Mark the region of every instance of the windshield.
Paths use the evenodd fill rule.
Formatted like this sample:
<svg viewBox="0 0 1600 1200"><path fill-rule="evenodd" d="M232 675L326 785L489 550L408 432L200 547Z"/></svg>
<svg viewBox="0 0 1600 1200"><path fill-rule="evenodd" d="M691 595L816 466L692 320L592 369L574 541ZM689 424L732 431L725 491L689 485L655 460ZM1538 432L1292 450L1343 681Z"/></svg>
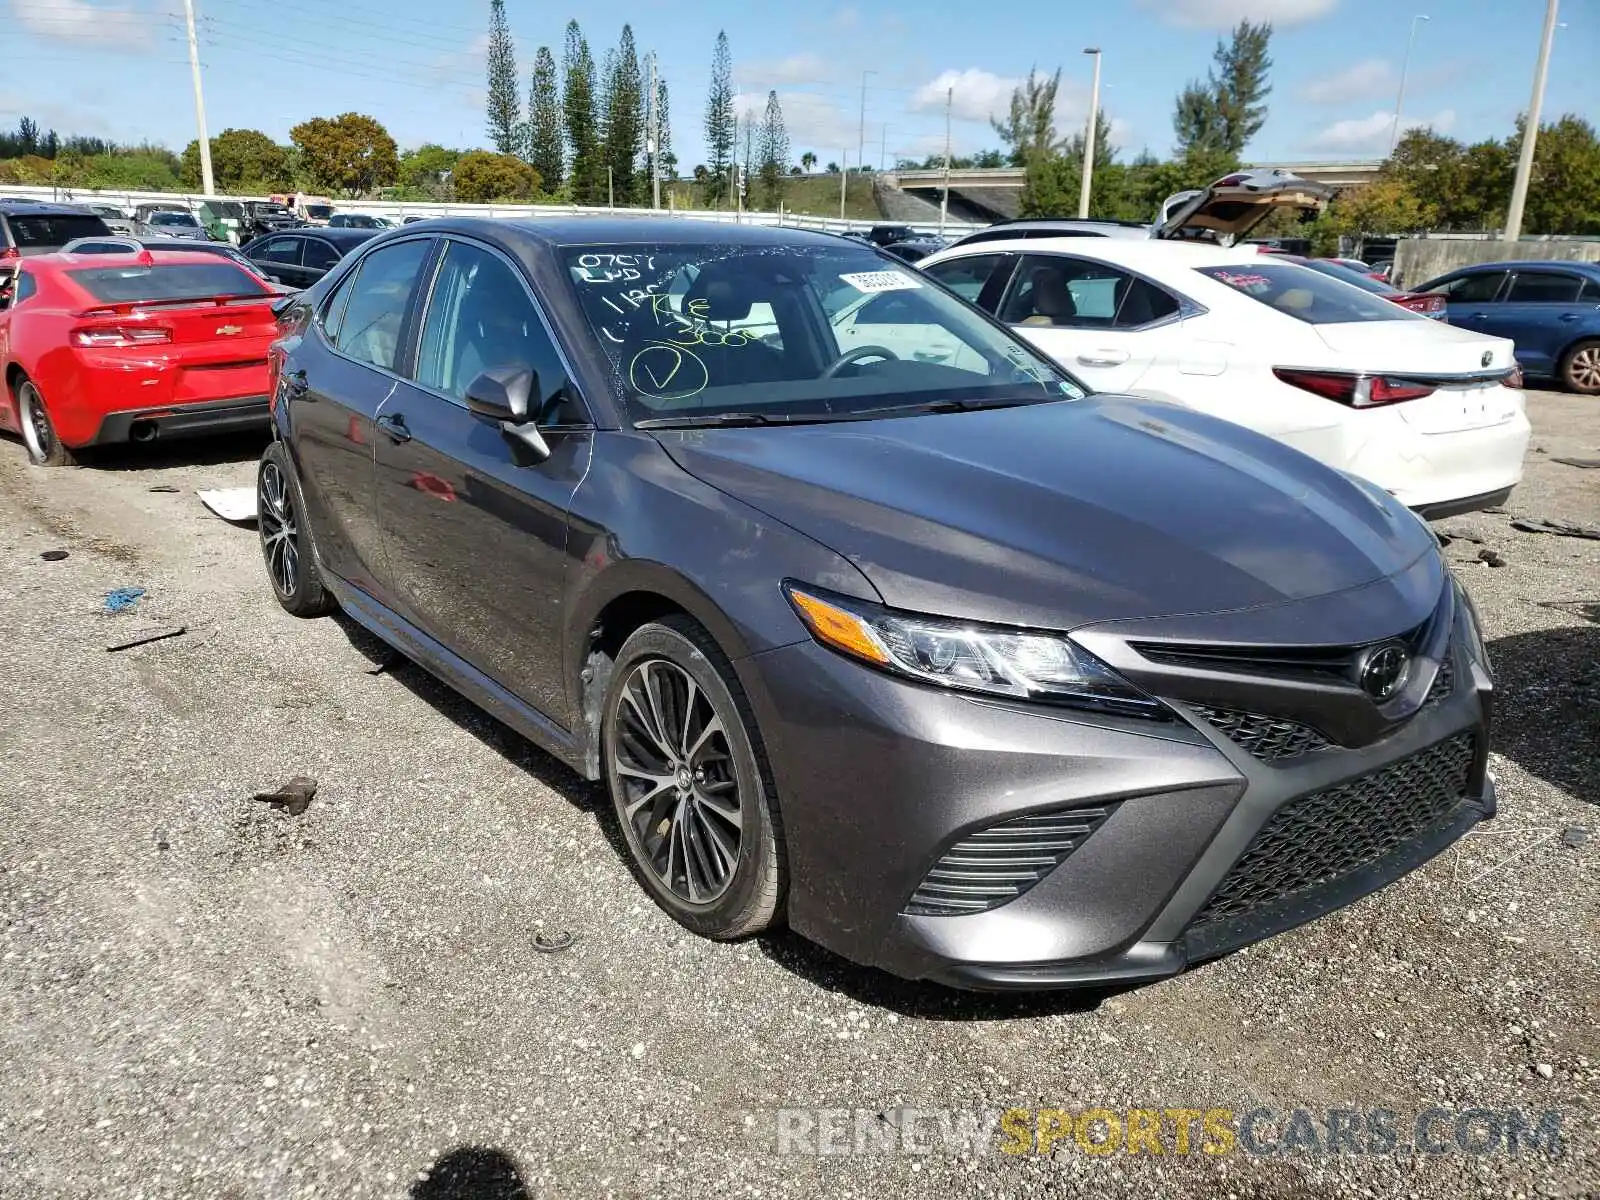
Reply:
<svg viewBox="0 0 1600 1200"><path fill-rule="evenodd" d="M49 215L12 215L9 219L14 241L19 247L26 248L38 246L59 246L81 237L103 236L110 232L100 217L91 215L53 214Z"/></svg>
<svg viewBox="0 0 1600 1200"><path fill-rule="evenodd" d="M155 226L198 226L198 220L190 213L184 213L164 211L151 214L147 224Z"/></svg>
<svg viewBox="0 0 1600 1200"><path fill-rule="evenodd" d="M331 218L333 211L332 207L328 205L306 205L305 210L308 216L313 219L324 220Z"/></svg>
<svg viewBox="0 0 1600 1200"><path fill-rule="evenodd" d="M1198 272L1285 314L1308 324L1329 324L1405 320L1424 320L1428 319L1331 276L1298 264L1265 260L1259 263L1244 263L1198 268Z"/></svg>
<svg viewBox="0 0 1600 1200"><path fill-rule="evenodd" d="M822 419L943 404L981 406L1082 398L1084 387L929 280L866 249L841 242L824 245L736 245L580 246L564 248L564 264L592 330L614 367L614 384L633 421L737 415L776 421Z"/></svg>

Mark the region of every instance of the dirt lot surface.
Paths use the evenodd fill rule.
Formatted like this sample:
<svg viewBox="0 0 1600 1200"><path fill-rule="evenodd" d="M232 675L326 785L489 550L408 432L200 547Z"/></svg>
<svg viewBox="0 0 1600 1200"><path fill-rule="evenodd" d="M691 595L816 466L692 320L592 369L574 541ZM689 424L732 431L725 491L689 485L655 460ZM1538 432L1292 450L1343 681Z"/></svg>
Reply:
<svg viewBox="0 0 1600 1200"><path fill-rule="evenodd" d="M1600 542L1513 531L1512 515L1600 525L1600 472L1552 463L1554 456L1600 457L1600 404L1536 393L1534 451L1509 513L1455 518L1448 553L1482 609L1500 682L1496 750L1502 814L1418 873L1345 911L1174 980L1111 996L975 997L898 982L844 963L788 935L716 945L685 934L644 897L623 865L603 796L408 664L372 674L384 652L341 620L295 621L275 606L251 531L205 513L195 487L251 484L258 442L200 444L57 471L30 468L16 442L0 441L0 886L0 1197L184 1197L865 1196L1582 1196L1600 1187ZM1136 1108L1392 1109L1403 1147L1426 1109L1560 1112L1561 1152L1465 1153L1441 1118L1444 1152L1220 1154L1090 1154L1069 1135L1048 1154L1004 1155L997 1133L966 1149L944 1142L936 1113ZM922 1110L924 1154L779 1154L779 1108L859 1109L882 1127ZM290 818L250 798L298 773L321 782L308 811ZM168 621L185 635L113 654L108 643ZM105 615L105 593L127 585L147 589L131 613ZM570 950L541 953L536 937L573 932Z"/></svg>

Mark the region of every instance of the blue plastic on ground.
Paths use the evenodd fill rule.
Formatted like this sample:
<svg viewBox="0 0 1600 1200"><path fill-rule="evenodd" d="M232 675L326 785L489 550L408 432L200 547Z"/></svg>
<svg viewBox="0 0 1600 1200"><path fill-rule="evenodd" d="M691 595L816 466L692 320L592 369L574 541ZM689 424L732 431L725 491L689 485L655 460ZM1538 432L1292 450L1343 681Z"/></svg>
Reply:
<svg viewBox="0 0 1600 1200"><path fill-rule="evenodd" d="M114 614L133 608L145 593L145 589L141 587L124 587L113 590L105 595L105 611Z"/></svg>

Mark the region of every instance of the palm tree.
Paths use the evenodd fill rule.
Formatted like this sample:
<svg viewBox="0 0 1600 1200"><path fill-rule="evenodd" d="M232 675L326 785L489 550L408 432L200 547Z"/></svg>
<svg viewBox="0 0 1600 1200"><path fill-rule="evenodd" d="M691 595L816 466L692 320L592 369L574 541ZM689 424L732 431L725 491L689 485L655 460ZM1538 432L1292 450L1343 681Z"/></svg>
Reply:
<svg viewBox="0 0 1600 1200"><path fill-rule="evenodd" d="M807 174L811 172L817 161L817 157L812 151L807 151L801 155L801 162L802 166Z"/></svg>

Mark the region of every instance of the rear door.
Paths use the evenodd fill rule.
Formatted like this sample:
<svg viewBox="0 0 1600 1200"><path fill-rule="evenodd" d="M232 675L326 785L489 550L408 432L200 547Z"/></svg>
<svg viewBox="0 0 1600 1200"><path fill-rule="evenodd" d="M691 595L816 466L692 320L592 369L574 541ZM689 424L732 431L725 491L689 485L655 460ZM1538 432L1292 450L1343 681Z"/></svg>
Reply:
<svg viewBox="0 0 1600 1200"><path fill-rule="evenodd" d="M1509 272L1502 269L1491 269L1458 275L1428 289L1429 293L1442 294L1446 297L1448 323L1484 333L1497 333L1495 325L1499 299L1508 283Z"/></svg>
<svg viewBox="0 0 1600 1200"><path fill-rule="evenodd" d="M388 602L388 583L374 503L373 470L374 423L380 406L398 384L401 354L413 320L412 310L434 239L420 236L389 244L364 257L323 302L298 344L288 348L281 386L290 398L289 441L295 456L321 559L333 574Z"/></svg>
<svg viewBox="0 0 1600 1200"><path fill-rule="evenodd" d="M1116 266L1061 254L1025 254L1001 305L1000 319L1097 391L1118 392L1130 390L1149 370L1165 346L1168 358L1172 357L1172 344L1182 337L1179 300L1157 285Z"/></svg>
<svg viewBox="0 0 1600 1200"><path fill-rule="evenodd" d="M381 405L376 438L377 502L398 609L412 624L559 724L570 727L562 659L562 588L570 501L589 464L594 433L552 334L519 267L499 252L476 242L450 237L443 244L420 329L414 368ZM465 391L479 373L499 366L531 369L537 378L530 404L551 454L536 463L495 422L469 411Z"/></svg>
<svg viewBox="0 0 1600 1200"><path fill-rule="evenodd" d="M1514 271L1503 300L1496 304L1491 332L1515 340L1518 359L1527 370L1539 374L1554 374L1562 350L1577 332L1583 319L1595 313L1600 294L1584 302L1586 279L1578 273L1554 268L1519 267Z"/></svg>
<svg viewBox="0 0 1600 1200"><path fill-rule="evenodd" d="M308 237L303 239L304 244L301 262L302 269L309 283L319 279L334 267L340 261L342 254L333 244L321 238Z"/></svg>

